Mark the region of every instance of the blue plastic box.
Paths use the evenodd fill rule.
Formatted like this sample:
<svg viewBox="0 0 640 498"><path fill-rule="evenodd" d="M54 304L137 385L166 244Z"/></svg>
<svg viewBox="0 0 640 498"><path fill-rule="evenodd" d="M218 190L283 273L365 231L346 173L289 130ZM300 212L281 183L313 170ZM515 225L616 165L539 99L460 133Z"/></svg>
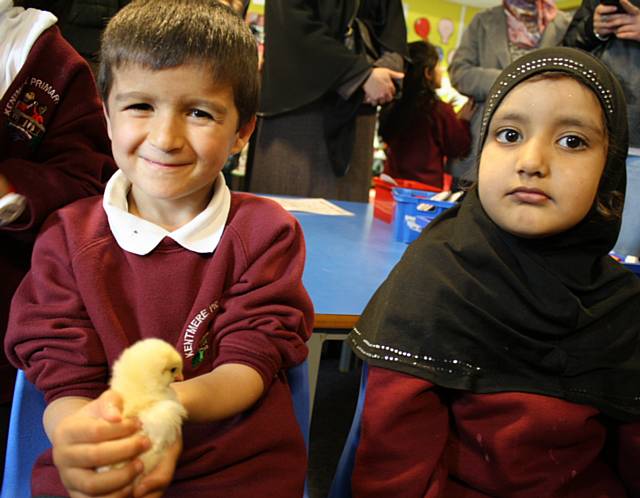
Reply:
<svg viewBox="0 0 640 498"><path fill-rule="evenodd" d="M445 210L455 205L453 202L429 200L437 193L427 191L401 188L393 188L392 193L395 203L395 207L393 219L393 226L394 238L399 241L407 243L413 242L428 223Z"/></svg>

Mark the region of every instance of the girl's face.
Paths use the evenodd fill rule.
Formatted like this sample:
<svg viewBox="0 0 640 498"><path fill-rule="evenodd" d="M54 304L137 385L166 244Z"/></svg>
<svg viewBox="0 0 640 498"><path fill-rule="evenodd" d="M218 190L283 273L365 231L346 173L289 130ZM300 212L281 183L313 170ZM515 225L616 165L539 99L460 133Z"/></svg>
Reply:
<svg viewBox="0 0 640 498"><path fill-rule="evenodd" d="M567 230L581 221L593 206L606 159L608 141L601 107L595 95L588 89L570 77L527 80L510 91L493 115L481 154L478 184L480 201L488 216L502 229L517 236L528 238L543 237Z"/></svg>
<svg viewBox="0 0 640 498"><path fill-rule="evenodd" d="M425 77L427 81L431 81L434 89L438 89L441 87L442 79L442 75L443 71L441 63L438 63L434 69L425 68L424 73L425 71Z"/></svg>

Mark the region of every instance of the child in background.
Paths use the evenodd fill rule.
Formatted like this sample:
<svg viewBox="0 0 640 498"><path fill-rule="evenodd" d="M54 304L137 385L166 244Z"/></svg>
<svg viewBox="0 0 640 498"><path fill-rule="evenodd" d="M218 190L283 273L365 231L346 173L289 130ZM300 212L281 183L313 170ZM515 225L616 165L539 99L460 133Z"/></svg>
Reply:
<svg viewBox="0 0 640 498"><path fill-rule="evenodd" d="M43 393L48 404L43 422L54 447L39 457L32 478L34 496L211 496L300 498L304 488L307 451L294 412L284 370L305 361L313 309L302 283L304 239L297 221L276 203L246 194L230 194L220 171L227 157L243 148L254 127L258 92L257 47L248 27L229 7L209 0L134 0L111 19L103 36L99 85L103 96L114 157L119 168L107 185L104 196L79 201L55 213L47 222L34 249L33 264L14 297L5 349L11 360ZM173 344L183 357L185 381L173 385L188 414L181 438L154 471L138 480L142 467L136 456L147 449L150 441L137 433L136 421L120 419L121 398L108 389L109 370L120 353L133 342L155 336ZM94 469L125 461L125 466L98 473Z"/></svg>
<svg viewBox="0 0 640 498"><path fill-rule="evenodd" d="M434 220L408 250L397 267L375 295L350 338L357 354L370 364L360 439L352 482L355 498L396 496L401 489L403 498L568 497L640 497L640 397L640 325L636 317L640 306L640 280L607 255L619 233L628 135L625 101L619 84L604 65L588 54L574 49L560 48L534 51L504 69L493 87L484 113L478 182L461 203Z"/></svg>
<svg viewBox="0 0 640 498"><path fill-rule="evenodd" d="M439 188L443 188L444 166L448 158L463 157L468 154L470 147L469 121L474 109L473 101L469 99L464 105L457 116L452 106L440 100L435 91L441 86L442 70L437 51L433 45L425 41L419 41L408 44L410 63L404 80L402 97L383 110L380 119L380 134L388 146L384 172L394 178L418 181Z"/></svg>
<svg viewBox="0 0 640 498"><path fill-rule="evenodd" d="M105 182L115 169L111 155L102 106L90 68L80 56L62 37L52 14L34 9L16 8L11 0L0 0L0 338L4 338L12 295L29 267L34 240L43 221L54 210L80 198L101 193ZM4 468L4 437L13 390L15 370L0 350L0 476Z"/></svg>

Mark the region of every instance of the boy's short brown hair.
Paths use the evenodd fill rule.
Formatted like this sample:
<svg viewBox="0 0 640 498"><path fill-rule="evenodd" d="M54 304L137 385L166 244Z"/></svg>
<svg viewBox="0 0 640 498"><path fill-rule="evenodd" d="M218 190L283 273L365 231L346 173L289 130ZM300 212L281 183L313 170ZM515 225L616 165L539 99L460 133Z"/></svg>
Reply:
<svg viewBox="0 0 640 498"><path fill-rule="evenodd" d="M113 83L114 70L128 64L135 64L153 70L172 68L186 63L204 64L210 67L213 82L231 85L239 119L239 127L250 121L257 111L259 89L258 60L256 43L249 28L231 8L214 0L134 0L117 13L108 24L102 36L101 59L98 77L98 85L103 98L106 103Z"/></svg>

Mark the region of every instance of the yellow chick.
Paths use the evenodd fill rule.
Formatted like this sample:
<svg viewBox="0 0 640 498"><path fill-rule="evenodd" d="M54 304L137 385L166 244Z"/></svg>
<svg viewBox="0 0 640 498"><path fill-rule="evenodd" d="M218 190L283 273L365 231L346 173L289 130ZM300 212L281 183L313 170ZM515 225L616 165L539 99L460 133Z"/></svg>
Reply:
<svg viewBox="0 0 640 498"><path fill-rule="evenodd" d="M114 364L109 386L123 398L123 417L137 417L142 423L142 431L151 441L152 447L140 456L144 466L144 474L149 473L158 463L167 447L174 442L180 433L181 425L187 414L170 385L174 381L183 380L182 367L182 358L173 346L160 339L151 338L137 342L125 350Z"/></svg>

